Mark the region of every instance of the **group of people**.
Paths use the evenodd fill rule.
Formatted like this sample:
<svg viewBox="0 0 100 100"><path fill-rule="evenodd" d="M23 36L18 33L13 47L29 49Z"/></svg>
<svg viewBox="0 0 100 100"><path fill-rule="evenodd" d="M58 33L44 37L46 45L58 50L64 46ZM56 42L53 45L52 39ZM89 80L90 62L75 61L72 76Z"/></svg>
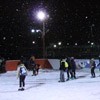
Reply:
<svg viewBox="0 0 100 100"><path fill-rule="evenodd" d="M65 71L67 73L67 77L66 81L68 81L70 79L76 79L76 64L74 58L74 57L69 58L68 56L66 59L61 59L60 62L60 69L59 67L60 73L60 78L59 82L65 82L65 78L64 73Z"/></svg>
<svg viewBox="0 0 100 100"><path fill-rule="evenodd" d="M66 81L68 81L70 79L76 79L76 64L74 58L74 57L69 58L69 57L65 59L61 59L60 62L60 69L59 67L60 73L60 78L59 82L65 82L64 72L65 73L66 72L67 73L67 77ZM95 72L96 64L94 58L91 58L89 63L91 72L91 78L95 78L96 74L95 76ZM100 63L99 61L99 64L96 66L99 66L100 66ZM99 67L99 71L100 69L100 67Z"/></svg>
<svg viewBox="0 0 100 100"><path fill-rule="evenodd" d="M20 61L18 64L17 69L17 78L19 78L19 89L17 90L22 91L25 89L25 79L28 73L27 69L24 63L22 62L24 61ZM33 55L30 59L29 67L30 65L32 72L32 77L34 74L34 76L38 75L39 70L40 66L40 65L35 63L35 58Z"/></svg>
<svg viewBox="0 0 100 100"><path fill-rule="evenodd" d="M61 59L60 62L60 69L59 67L60 73L60 78L59 82L63 82L67 81L71 79L76 79L76 63L74 59L74 57L68 57L64 59ZM19 79L19 89L17 90L22 90L20 91L24 90L25 84L25 79L27 75L27 69L24 63L22 62L24 61L20 61L18 64L17 72L17 76ZM35 63L35 58L33 55L30 59L29 67L30 65L32 72L32 77L34 74L34 76L38 75L39 69L41 66L40 65ZM95 70L96 66L95 61L93 58L90 60L91 75L92 78L95 78ZM65 79L65 75L64 77L65 72L67 75L67 79Z"/></svg>

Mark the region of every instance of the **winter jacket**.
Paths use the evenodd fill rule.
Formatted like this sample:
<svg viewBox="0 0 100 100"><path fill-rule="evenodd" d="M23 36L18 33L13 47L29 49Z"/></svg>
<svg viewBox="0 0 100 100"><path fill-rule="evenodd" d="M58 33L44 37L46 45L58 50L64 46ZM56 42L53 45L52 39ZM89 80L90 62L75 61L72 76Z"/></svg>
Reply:
<svg viewBox="0 0 100 100"><path fill-rule="evenodd" d="M65 65L65 61L60 61L60 66L59 70L61 70L65 71L66 69Z"/></svg>
<svg viewBox="0 0 100 100"><path fill-rule="evenodd" d="M75 70L76 68L76 64L74 60L75 59L71 59L71 66L72 70Z"/></svg>
<svg viewBox="0 0 100 100"><path fill-rule="evenodd" d="M90 60L90 67L93 68L94 67L95 69L96 65L94 60Z"/></svg>
<svg viewBox="0 0 100 100"><path fill-rule="evenodd" d="M26 76L27 74L27 70L24 64L20 64L19 66L18 64L17 71L17 78L19 78L21 74L20 70L22 69L20 68L24 68L26 71Z"/></svg>

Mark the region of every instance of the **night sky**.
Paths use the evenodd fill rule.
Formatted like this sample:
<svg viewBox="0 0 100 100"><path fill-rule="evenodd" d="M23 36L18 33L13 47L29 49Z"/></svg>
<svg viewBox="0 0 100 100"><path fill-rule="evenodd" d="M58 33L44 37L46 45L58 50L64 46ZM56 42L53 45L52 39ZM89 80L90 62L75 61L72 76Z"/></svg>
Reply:
<svg viewBox="0 0 100 100"><path fill-rule="evenodd" d="M51 44L55 44L59 41L61 41L63 46L69 45L76 45L74 44L81 45L89 45L89 43L94 42L94 44L99 45L100 41L100 1L98 0L9 0L3 1L5 0L0 0L0 55L3 56L9 55L10 56L17 56L17 55L21 56L21 53L26 51L32 48L41 47L41 32L39 33L32 33L31 30L33 29L38 30L36 29L42 30L42 22L41 22L37 19L36 18L35 13L40 9L44 10L48 13L49 17L46 21L46 32L47 32L45 36L46 40L46 46L50 46ZM36 44L33 44L32 41L36 41Z"/></svg>

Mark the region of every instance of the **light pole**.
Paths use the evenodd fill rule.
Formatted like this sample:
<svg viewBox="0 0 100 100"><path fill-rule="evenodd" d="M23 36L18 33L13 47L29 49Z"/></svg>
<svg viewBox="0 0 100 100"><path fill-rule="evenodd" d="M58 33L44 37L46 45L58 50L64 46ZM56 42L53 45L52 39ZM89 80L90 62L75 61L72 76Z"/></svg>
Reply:
<svg viewBox="0 0 100 100"><path fill-rule="evenodd" d="M45 44L45 22L43 20L43 31L42 35L43 45L43 58L47 57L46 56L46 54L45 49L46 51Z"/></svg>
<svg viewBox="0 0 100 100"><path fill-rule="evenodd" d="M46 52L45 41L45 22L47 18L47 16L45 12L41 11L40 10L37 14L37 18L43 22L43 28L42 33L42 37L43 49L43 58L47 57L46 56Z"/></svg>
<svg viewBox="0 0 100 100"><path fill-rule="evenodd" d="M93 37L94 39L93 31L93 27L96 25L92 24L90 27L91 29L91 33L90 37L91 43L91 59L93 54L92 53L92 48L94 44L93 41L94 41Z"/></svg>
<svg viewBox="0 0 100 100"><path fill-rule="evenodd" d="M94 38L93 31L94 24L93 24L90 26L91 30L91 35L90 39L91 37L91 42L93 42L93 36Z"/></svg>

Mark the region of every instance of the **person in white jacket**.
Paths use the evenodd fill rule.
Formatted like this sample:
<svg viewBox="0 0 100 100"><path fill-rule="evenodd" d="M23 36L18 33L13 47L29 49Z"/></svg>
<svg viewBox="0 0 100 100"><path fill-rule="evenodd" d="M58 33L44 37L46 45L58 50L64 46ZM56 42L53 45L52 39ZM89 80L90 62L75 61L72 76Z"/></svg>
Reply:
<svg viewBox="0 0 100 100"><path fill-rule="evenodd" d="M25 79L27 74L27 70L24 64L20 61L18 64L17 69L17 78L19 78L19 89L17 90L21 91L19 90L24 90L25 86Z"/></svg>

